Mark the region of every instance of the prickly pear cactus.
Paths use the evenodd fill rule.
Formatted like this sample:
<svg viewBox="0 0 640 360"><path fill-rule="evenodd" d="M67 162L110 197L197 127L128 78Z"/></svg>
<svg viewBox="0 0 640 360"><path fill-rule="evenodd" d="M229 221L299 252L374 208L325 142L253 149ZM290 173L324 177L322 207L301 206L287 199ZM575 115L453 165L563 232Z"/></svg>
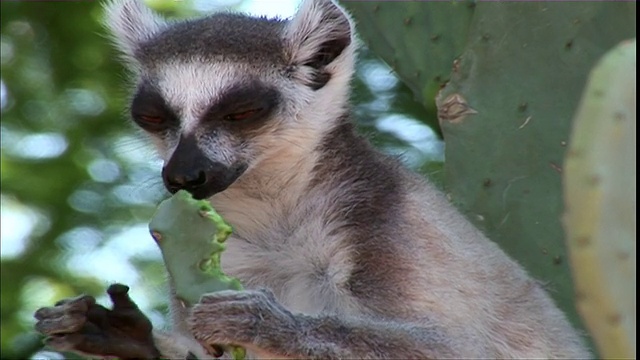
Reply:
<svg viewBox="0 0 640 360"><path fill-rule="evenodd" d="M165 265L175 287L176 296L189 305L197 303L203 294L213 292L225 290L242 290L242 286L238 280L225 275L220 266L220 255L225 249L224 242L232 231L231 227L218 215L207 201L194 200L188 192L181 190L160 204L149 225L152 236L160 247ZM234 359L244 359L244 350L240 348L232 348Z"/></svg>
<svg viewBox="0 0 640 360"><path fill-rule="evenodd" d="M577 307L593 337L602 358L636 358L636 130L636 40L624 42L608 53L592 72L574 121L570 145L565 164L564 182L566 207L564 221L577 296Z"/></svg>
<svg viewBox="0 0 640 360"><path fill-rule="evenodd" d="M455 58L461 54L465 46L469 27L475 4L473 1L429 2L351 1L340 1L343 6L351 13L358 27L358 34L367 46L384 60L412 90L416 98L429 110L435 110L435 94L448 81Z"/></svg>
<svg viewBox="0 0 640 360"><path fill-rule="evenodd" d="M436 91L446 83L435 101L445 142L445 186L453 202L493 240L520 262L536 277L547 282L556 301L576 325L580 323L574 304L573 288L560 219L563 207L561 187L562 165L572 119L589 70L606 51L619 42L635 36L635 2L463 2L383 2L341 1L355 19L360 35L366 44L394 69L428 108L433 104Z"/></svg>
<svg viewBox="0 0 640 360"><path fill-rule="evenodd" d="M437 98L439 118L445 141L445 183L453 202L506 251L520 262L536 277L549 283L550 293L575 324L581 323L575 308L573 285L567 259L561 216L563 210L561 179L564 170L562 166L573 115L590 69L605 52L619 42L635 36L635 3L609 2L478 2L475 8L466 48L452 72L451 80Z"/></svg>

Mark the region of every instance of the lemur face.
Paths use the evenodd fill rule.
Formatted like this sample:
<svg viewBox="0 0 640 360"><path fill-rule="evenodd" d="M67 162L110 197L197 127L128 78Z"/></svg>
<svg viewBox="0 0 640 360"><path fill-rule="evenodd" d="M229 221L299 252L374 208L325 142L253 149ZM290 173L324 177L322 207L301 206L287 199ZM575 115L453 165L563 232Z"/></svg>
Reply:
<svg viewBox="0 0 640 360"><path fill-rule="evenodd" d="M126 0L109 5L108 23L119 47L135 72L136 85L130 108L133 121L151 136L164 160L163 179L166 188L172 193L184 188L198 198L207 198L226 189L244 174L250 172L275 148L286 145L286 139L322 126L307 112L318 111L309 105L321 101L328 105L332 103L330 96L345 97L340 89L346 87L353 67L353 54L350 22L345 14L329 0L312 0L304 3L297 15L291 20L268 19L228 13L221 13L198 19L170 23L160 19L136 0Z"/></svg>
<svg viewBox="0 0 640 360"><path fill-rule="evenodd" d="M284 92L273 80L269 81L258 73L252 74L233 63L192 63L166 65L152 78L140 82L131 104L131 116L135 123L154 137L165 161L162 173L165 186L172 193L184 188L198 198L207 198L227 188L247 170L260 156L260 145L264 143L264 137L284 126L294 110L284 99Z"/></svg>

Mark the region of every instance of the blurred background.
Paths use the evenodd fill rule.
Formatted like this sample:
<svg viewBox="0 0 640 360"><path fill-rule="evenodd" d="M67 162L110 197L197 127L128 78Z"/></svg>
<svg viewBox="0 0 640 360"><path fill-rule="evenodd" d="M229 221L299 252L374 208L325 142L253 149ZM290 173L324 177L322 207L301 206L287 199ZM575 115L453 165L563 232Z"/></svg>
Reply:
<svg viewBox="0 0 640 360"><path fill-rule="evenodd" d="M131 295L157 326L162 327L167 308L163 268L159 251L148 234L147 223L159 201L167 196L160 178L161 164L143 135L132 126L123 110L127 94L125 73L100 24L103 12L98 1L1 2L1 65L0 94L1 117L1 289L0 358L5 359L58 359L64 356L42 349L40 337L33 331L33 313L39 307L51 305L58 300L84 293L95 295L102 304L109 304L103 292L110 283L120 282L131 286ZM407 165L440 182L443 148L435 112L415 103L411 91L399 82L387 66L363 48L360 54L353 98L360 128L383 151L401 156ZM182 17L229 9L260 15L291 17L300 0L147 0L150 6L170 17Z"/></svg>

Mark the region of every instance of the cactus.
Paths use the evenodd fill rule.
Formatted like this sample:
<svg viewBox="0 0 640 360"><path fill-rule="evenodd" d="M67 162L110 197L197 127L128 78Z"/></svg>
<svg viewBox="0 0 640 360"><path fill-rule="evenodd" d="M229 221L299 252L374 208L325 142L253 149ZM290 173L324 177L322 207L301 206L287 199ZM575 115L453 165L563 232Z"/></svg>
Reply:
<svg viewBox="0 0 640 360"><path fill-rule="evenodd" d="M549 283L555 300L576 325L581 323L575 308L572 282L560 218L562 210L561 181L562 165L573 114L590 68L605 52L620 41L635 36L635 2L476 2L474 8L460 2L428 2L396 3L345 1L345 6L354 16L365 44L398 72L399 77L409 85L428 108L433 101L433 89L440 84L433 79L450 80L437 96L438 115L445 142L445 186L453 202L493 240L520 262L536 277ZM449 37L441 43L429 41L436 34Z"/></svg>
<svg viewBox="0 0 640 360"><path fill-rule="evenodd" d="M439 117L445 140L445 181L453 201L495 241L537 277L550 283L551 294L575 324L581 323L575 308L573 287L560 218L562 210L561 181L562 165L573 114L589 71L600 56L618 42L635 35L635 3L603 2L577 3L557 2L480 2L475 8L467 47L452 75L451 80L438 96Z"/></svg>
<svg viewBox="0 0 640 360"><path fill-rule="evenodd" d="M359 35L370 49L380 56L412 90L415 96L429 111L435 112L435 94L448 81L455 58L461 54L466 43L468 28L475 4L470 1L432 2L343 1L342 3L352 15L357 23Z"/></svg>
<svg viewBox="0 0 640 360"><path fill-rule="evenodd" d="M176 296L188 306L197 303L202 295L206 293L227 290L242 290L242 286L238 280L225 275L220 266L220 253L225 250L224 242L232 231L231 227L218 215L207 201L193 199L188 192L182 190L160 204L149 225L150 232L161 250L165 265L175 287ZM240 348L233 348L233 355L236 360L244 358L244 350Z"/></svg>
<svg viewBox="0 0 640 360"><path fill-rule="evenodd" d="M626 41L608 53L592 72L574 121L569 150L566 157L564 180L566 209L564 222L568 236L567 240L576 288L578 309L595 340L601 356L605 358L636 358L636 222L635 218L636 186L636 41Z"/></svg>

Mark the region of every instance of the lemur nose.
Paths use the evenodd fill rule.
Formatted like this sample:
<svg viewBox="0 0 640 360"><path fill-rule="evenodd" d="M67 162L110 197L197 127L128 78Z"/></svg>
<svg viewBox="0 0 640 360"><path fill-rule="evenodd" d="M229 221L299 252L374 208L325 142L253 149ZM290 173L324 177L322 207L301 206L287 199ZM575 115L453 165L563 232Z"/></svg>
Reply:
<svg viewBox="0 0 640 360"><path fill-rule="evenodd" d="M175 193L180 190L185 190L191 193L197 199L207 198L226 189L246 171L247 165L241 163L228 166L219 163L211 162L206 165L206 168L199 166L193 168L185 166L185 162L175 161L170 161L168 165L163 168L162 173L163 179L168 192Z"/></svg>
<svg viewBox="0 0 640 360"><path fill-rule="evenodd" d="M226 189L247 169L247 165L239 162L229 165L212 160L198 148L196 139L191 136L181 138L174 152L163 168L162 173L163 181L167 190L172 193L176 193L180 190L185 190L192 194L194 198L199 199L209 198L215 194Z"/></svg>
<svg viewBox="0 0 640 360"><path fill-rule="evenodd" d="M206 172L202 171L194 171L186 173L172 174L168 174L166 178L167 184L171 192L176 192L181 189L191 190L196 188L205 184L207 180Z"/></svg>

